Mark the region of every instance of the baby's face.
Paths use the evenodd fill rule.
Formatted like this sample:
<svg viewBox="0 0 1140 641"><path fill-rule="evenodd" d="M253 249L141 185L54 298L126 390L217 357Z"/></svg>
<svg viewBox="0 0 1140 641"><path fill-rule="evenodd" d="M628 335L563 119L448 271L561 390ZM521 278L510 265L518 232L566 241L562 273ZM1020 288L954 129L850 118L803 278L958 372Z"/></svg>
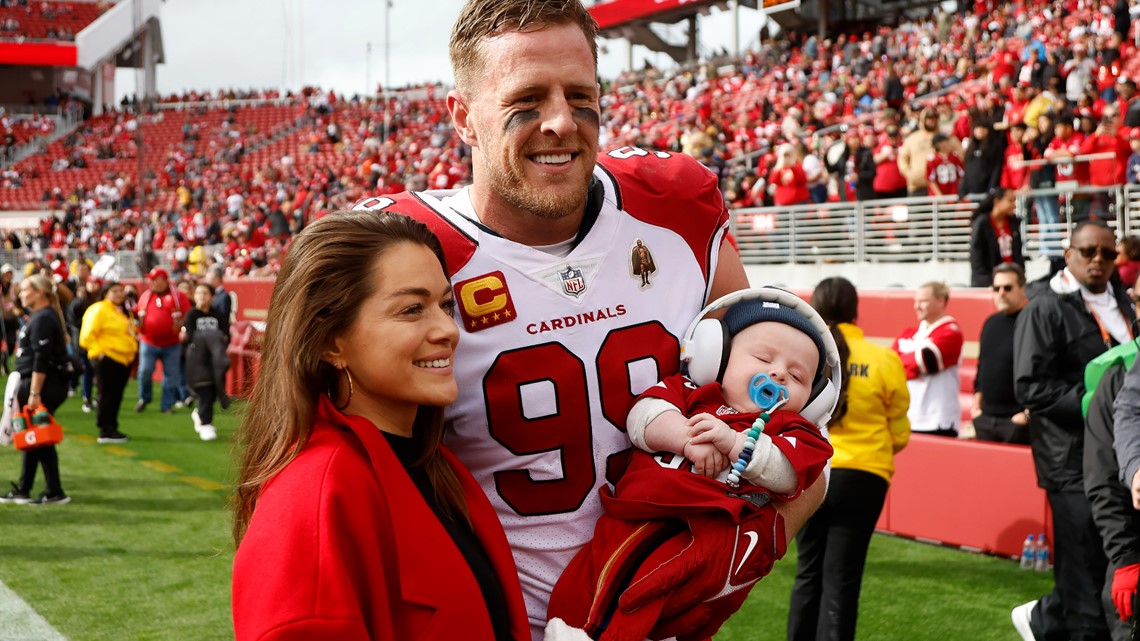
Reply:
<svg viewBox="0 0 1140 641"><path fill-rule="evenodd" d="M771 379L788 388L788 401L778 409L799 412L809 400L813 381L819 364L819 351L811 338L799 330L781 322L761 322L741 330L733 339L728 362L723 379L722 387L725 400L728 405L741 412L756 412L761 409L749 398L749 383L757 373L767 373Z"/></svg>

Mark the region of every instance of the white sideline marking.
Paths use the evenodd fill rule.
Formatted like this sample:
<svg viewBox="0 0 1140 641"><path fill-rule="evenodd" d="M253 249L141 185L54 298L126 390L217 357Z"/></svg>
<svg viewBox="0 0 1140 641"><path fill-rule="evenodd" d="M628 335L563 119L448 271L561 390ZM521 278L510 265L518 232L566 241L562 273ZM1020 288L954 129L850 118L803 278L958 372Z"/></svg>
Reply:
<svg viewBox="0 0 1140 641"><path fill-rule="evenodd" d="M67 641L65 637L56 630L21 598L0 580L0 641Z"/></svg>

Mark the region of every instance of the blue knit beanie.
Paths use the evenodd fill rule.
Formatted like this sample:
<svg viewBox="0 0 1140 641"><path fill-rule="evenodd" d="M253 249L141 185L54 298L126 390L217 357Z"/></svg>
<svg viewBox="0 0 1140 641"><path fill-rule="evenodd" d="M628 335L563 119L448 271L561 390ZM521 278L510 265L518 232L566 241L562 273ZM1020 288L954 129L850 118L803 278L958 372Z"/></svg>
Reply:
<svg viewBox="0 0 1140 641"><path fill-rule="evenodd" d="M811 338L819 352L819 364L816 375L820 374L826 361L826 349L821 336L808 318L791 308L776 302L757 299L747 299L733 304L728 310L723 319L730 337L734 336L745 328L761 322L779 322L796 328Z"/></svg>

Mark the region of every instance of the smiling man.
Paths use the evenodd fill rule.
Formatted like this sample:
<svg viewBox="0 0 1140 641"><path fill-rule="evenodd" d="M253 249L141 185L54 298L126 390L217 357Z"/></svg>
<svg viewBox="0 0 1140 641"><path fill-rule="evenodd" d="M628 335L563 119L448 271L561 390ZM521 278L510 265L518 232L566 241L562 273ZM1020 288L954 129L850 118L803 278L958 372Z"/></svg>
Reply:
<svg viewBox="0 0 1140 641"><path fill-rule="evenodd" d="M957 438L961 411L958 397L960 386L959 362L964 342L964 336L955 318L947 313L950 293L946 283L934 281L923 284L915 291L914 310L919 324L905 329L891 346L901 357L906 373L910 400L908 415L913 433Z"/></svg>
<svg viewBox="0 0 1140 641"><path fill-rule="evenodd" d="M1081 409L1085 364L1111 347L1131 339L1135 314L1123 288L1110 282L1117 252L1114 233L1101 221L1085 221L1075 227L1064 255L1066 267L1055 275L1032 283L1028 289L1030 301L1017 319L1014 335L1014 390L1018 402L1029 411L1029 435L1039 485L1046 491L1053 518L1055 589L1048 595L1013 609L1013 624L1025 641L1067 638L1077 640L1110 638L1100 596L1105 581L1107 562L1084 489L1082 463L1085 432Z"/></svg>
<svg viewBox="0 0 1140 641"><path fill-rule="evenodd" d="M623 426L637 394L679 369L680 339L706 302L749 285L739 257L725 240L729 218L714 175L689 157L628 147L599 152L600 111L597 72L597 24L578 0L472 0L463 7L451 34L450 53L456 83L446 100L457 134L472 148L473 184L457 191L412 193L366 199L355 207L401 212L422 220L442 239L463 333L454 361L460 396L448 409L446 442L479 481L503 523L517 565L535 639L541 639L551 589L570 559L591 538L601 507L599 488L621 475L631 445ZM665 594L669 616L654 631L654 638L693 634L695 639L711 636L723 621L723 601L743 598L752 582L750 565L730 562L753 538L771 543L775 557L822 500L822 483L816 483L800 499L776 506L786 521L779 532L751 521L722 527L696 520L686 522L691 541L684 553L649 576L620 606L632 610ZM651 278L641 268L640 248L653 259Z"/></svg>

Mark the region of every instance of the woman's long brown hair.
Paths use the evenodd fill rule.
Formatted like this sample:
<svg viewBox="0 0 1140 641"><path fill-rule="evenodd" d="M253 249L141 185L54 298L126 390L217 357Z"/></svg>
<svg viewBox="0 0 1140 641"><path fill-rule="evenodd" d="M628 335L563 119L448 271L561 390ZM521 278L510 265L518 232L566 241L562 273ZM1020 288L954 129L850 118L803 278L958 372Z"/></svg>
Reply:
<svg viewBox="0 0 1140 641"><path fill-rule="evenodd" d="M376 260L396 244L411 243L428 247L438 258L444 274L448 274L440 241L421 223L401 214L351 211L329 214L308 226L293 241L272 292L261 353L261 368L235 444L239 475L234 500L233 538L238 545L244 537L264 486L296 457L310 438L318 396L337 385L336 370L322 359L336 337L344 334L354 322L361 304L372 294L375 286L371 274ZM421 406L412 431L418 454L414 465L424 467L441 504L447 512L468 516L459 482L439 451L443 430L443 408Z"/></svg>
<svg viewBox="0 0 1140 641"><path fill-rule="evenodd" d="M829 424L833 428L839 425L846 413L848 405L847 393L849 380L848 367L850 348L844 336L838 328L838 324L843 323L853 324L858 316L858 295L855 286L844 277L829 277L819 282L814 289L811 299L811 305L820 315L829 328L836 343L840 358L840 367L843 374L839 399Z"/></svg>

